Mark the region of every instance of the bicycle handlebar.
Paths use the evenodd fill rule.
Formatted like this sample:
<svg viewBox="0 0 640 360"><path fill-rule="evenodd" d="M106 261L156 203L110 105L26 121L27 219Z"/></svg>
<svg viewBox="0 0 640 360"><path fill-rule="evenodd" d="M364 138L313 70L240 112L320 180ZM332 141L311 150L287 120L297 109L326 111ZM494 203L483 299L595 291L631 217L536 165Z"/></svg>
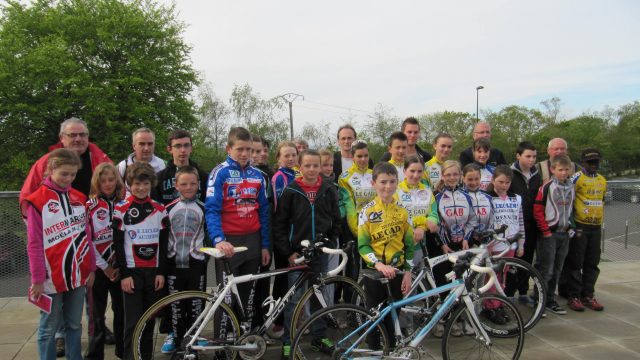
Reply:
<svg viewBox="0 0 640 360"><path fill-rule="evenodd" d="M331 255L341 255L341 261L339 265L334 269L327 272L327 276L334 276L342 272L346 265L348 261L347 255L345 251L341 249L334 249L322 246L323 244L322 242L318 243L312 245L309 240L301 240L301 246L306 249L320 245L320 249L323 253ZM307 259L304 255L294 260L294 264L298 265L304 263ZM352 245L350 244L348 247Z"/></svg>
<svg viewBox="0 0 640 360"><path fill-rule="evenodd" d="M221 258L225 256L225 254L221 251L216 248L212 247L202 247L198 250L213 257L217 259L217 258ZM240 247L234 247L234 252L242 252L248 250L248 248L246 247L242 246Z"/></svg>
<svg viewBox="0 0 640 360"><path fill-rule="evenodd" d="M478 259L478 257L474 257L470 263L470 259L474 254L468 253L460 257L458 257L453 255L449 256L449 261L453 263L457 266L461 266L465 268L468 268L476 272L488 274L490 278L485 285L478 289L479 293L484 293L491 289L498 281L495 271L492 267L484 267L474 264Z"/></svg>

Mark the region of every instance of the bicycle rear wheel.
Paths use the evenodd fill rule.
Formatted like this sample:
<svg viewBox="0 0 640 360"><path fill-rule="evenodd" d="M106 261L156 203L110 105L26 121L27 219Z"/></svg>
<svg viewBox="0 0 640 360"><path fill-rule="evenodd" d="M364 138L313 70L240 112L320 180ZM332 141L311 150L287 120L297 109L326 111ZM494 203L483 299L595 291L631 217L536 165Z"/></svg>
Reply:
<svg viewBox="0 0 640 360"><path fill-rule="evenodd" d="M133 333L132 346L134 353L134 359L138 360L157 359L182 359L186 355L195 353L198 359L236 359L237 351L225 350L191 351L186 353L182 347L192 336L193 332L186 334L195 319L185 320L183 312L177 309L196 308L196 316L209 307L217 299L214 295L198 291L185 291L169 295L161 299L150 307L139 320ZM208 346L222 346L236 344L241 334L241 329L237 318L229 306L223 302L215 311L211 319L207 322L198 336L197 345ZM186 333L179 335L183 338L174 340L175 349L171 352L169 348L162 349L168 334L162 333L159 328L161 316L165 311L171 313L178 310L177 316L172 316L172 322L174 326L176 321L183 322L180 331Z"/></svg>
<svg viewBox="0 0 640 360"><path fill-rule="evenodd" d="M468 360L475 359L519 359L524 343L524 327L522 319L516 307L503 296L495 294L485 294L473 299L473 306L470 310L463 301L453 313L446 326L442 342L442 351L443 359L448 360L464 359ZM489 307L494 311L499 311L502 317L500 322L496 316L490 316ZM473 311L476 315L479 324L474 321L469 311ZM488 339L483 336L478 326L482 327L487 335Z"/></svg>
<svg viewBox="0 0 640 360"><path fill-rule="evenodd" d="M370 328L371 324L364 325L370 317L369 313L359 306L348 304L329 306L315 313L300 327L297 335L293 341L291 349L295 359L313 360L328 360L365 358L377 355L389 354L389 339L384 327L380 324L374 326L369 334L361 341L357 341Z"/></svg>
<svg viewBox="0 0 640 360"><path fill-rule="evenodd" d="M304 292L295 308L292 318L292 322L290 328L291 339L297 334L297 328L303 324L309 317L313 313L313 309L319 310L334 305L334 296L336 287L343 289L350 289L354 295L354 298L360 298L364 299L364 291L360 285L351 278L343 276L333 276L322 280L320 284L316 284L310 287Z"/></svg>

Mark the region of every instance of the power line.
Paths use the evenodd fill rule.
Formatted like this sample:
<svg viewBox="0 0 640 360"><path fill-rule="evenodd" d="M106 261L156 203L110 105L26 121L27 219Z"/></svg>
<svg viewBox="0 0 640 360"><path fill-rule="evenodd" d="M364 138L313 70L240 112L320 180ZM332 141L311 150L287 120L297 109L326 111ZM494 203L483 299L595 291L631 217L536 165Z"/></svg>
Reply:
<svg viewBox="0 0 640 360"><path fill-rule="evenodd" d="M364 110L348 107L336 105L326 104L327 103L316 102L304 99L306 100L303 101L315 104L320 105L337 108L346 109L346 110L362 112L366 113L371 114L373 115L374 113L370 111Z"/></svg>
<svg viewBox="0 0 640 360"><path fill-rule="evenodd" d="M339 114L344 115L357 116L361 116L358 114L344 112L341 112L323 109L312 107L307 106L303 105L297 105L298 107L307 109L319 111L324 112Z"/></svg>

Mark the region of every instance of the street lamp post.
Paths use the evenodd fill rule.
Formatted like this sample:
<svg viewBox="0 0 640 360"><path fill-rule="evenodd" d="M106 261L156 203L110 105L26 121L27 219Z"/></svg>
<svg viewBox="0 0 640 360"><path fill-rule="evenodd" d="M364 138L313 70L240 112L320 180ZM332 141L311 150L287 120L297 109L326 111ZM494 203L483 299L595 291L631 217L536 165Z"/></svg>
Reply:
<svg viewBox="0 0 640 360"><path fill-rule="evenodd" d="M477 97L476 102L476 120L478 123L479 119L479 91L485 88L481 85L476 87L476 93Z"/></svg>

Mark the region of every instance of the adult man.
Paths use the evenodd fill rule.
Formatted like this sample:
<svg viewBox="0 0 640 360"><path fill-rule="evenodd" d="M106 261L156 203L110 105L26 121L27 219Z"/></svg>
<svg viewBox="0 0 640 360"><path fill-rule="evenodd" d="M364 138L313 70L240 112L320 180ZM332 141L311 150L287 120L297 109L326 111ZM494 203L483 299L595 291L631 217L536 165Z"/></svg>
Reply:
<svg viewBox="0 0 640 360"><path fill-rule="evenodd" d="M405 153L405 157L413 155L417 156L422 160L423 164L431 159L431 155L426 151L420 148L417 144L417 142L420 138L420 125L418 121L415 117L407 117L403 122L401 126L401 130L407 137L407 147ZM388 161L391 159L391 155L387 150L381 157L380 161Z"/></svg>
<svg viewBox="0 0 640 360"><path fill-rule="evenodd" d="M105 162L112 162L109 158L98 146L93 143L89 142L89 133L88 128L85 122L78 118L72 117L61 123L60 127L59 138L60 142L49 147L49 152L58 148L66 148L75 151L80 157L82 161L82 167L78 172L75 179L72 184L73 188L88 196L90 189L90 182L93 170L98 164ZM47 153L37 160L31 168L29 173L24 183L19 196L19 201L23 216L26 217L25 207L23 205L23 200L40 186L43 180L47 165L49 154Z"/></svg>
<svg viewBox="0 0 640 360"><path fill-rule="evenodd" d="M353 163L353 157L351 151L351 146L353 142L357 138L357 134L353 126L347 124L340 127L337 133L338 145L340 150L334 153L334 171L335 181L337 184L338 179L344 170L349 169ZM373 161L370 157L368 167L372 169L374 165Z"/></svg>
<svg viewBox="0 0 640 360"><path fill-rule="evenodd" d="M75 151L80 157L82 162L82 166L78 171L72 185L73 188L88 196L90 191L91 184L90 184L93 171L98 164L105 162L112 162L110 158L96 145L89 141L89 132L86 122L76 117L71 117L61 123L60 127L59 136L60 142L49 147L49 152L58 148L66 148ZM26 203L24 200L39 187L44 179L49 157L49 153L47 153L37 160L31 168L29 173L24 183L19 196L19 203L23 217L26 219ZM62 328L55 334L56 342L56 352L58 357L63 356L65 352L65 336L64 329ZM111 340L107 343L113 343L113 335L110 330L106 329L107 335Z"/></svg>
<svg viewBox="0 0 640 360"><path fill-rule="evenodd" d="M129 155L126 159L121 161L117 166L120 176L124 179L126 179L126 168L137 161L147 162L153 167L156 173L158 173L166 167L164 160L154 155L155 145L155 134L151 129L144 127L134 131L132 135L132 145L134 152ZM125 181L128 196L129 193L129 185Z"/></svg>
<svg viewBox="0 0 640 360"><path fill-rule="evenodd" d="M167 151L173 156L164 169L157 173L157 184L152 196L155 200L167 205L179 196L179 194L175 187L175 174L179 168L189 165L197 169L199 181L199 188L197 197L204 202L207 184L208 174L202 171L195 162L190 159L190 155L192 151L192 138L190 132L183 130L175 130L169 135L168 140Z"/></svg>
<svg viewBox="0 0 640 360"><path fill-rule="evenodd" d="M473 133L473 139L474 141L480 138L484 138L491 139L491 128L488 122L480 121L474 126ZM506 161L502 152L498 149L492 146L491 145L489 159L486 163L496 166L502 164L506 164ZM463 167L467 164L472 163L474 160L472 151L471 146L460 153L460 162Z"/></svg>
<svg viewBox="0 0 640 360"><path fill-rule="evenodd" d="M549 159L540 162L536 164L536 168L537 168L542 177L542 183L546 182L551 176L551 169L550 160L555 157L563 155L568 155L568 146L566 141L562 138L553 138L548 142L547 152ZM580 166L573 161L573 168L569 170L572 175L580 171Z"/></svg>

